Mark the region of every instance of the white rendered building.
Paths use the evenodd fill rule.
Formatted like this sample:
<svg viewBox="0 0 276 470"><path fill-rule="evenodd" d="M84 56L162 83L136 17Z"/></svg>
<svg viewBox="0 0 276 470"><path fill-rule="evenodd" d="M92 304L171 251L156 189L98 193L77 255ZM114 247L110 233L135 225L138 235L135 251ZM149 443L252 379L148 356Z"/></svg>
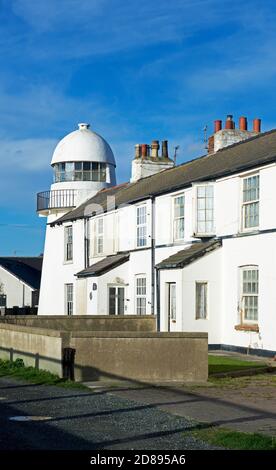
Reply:
<svg viewBox="0 0 276 470"><path fill-rule="evenodd" d="M38 305L39 292L42 264L42 256L37 257L0 257L0 309L4 313L6 309L18 308L22 309L28 307L32 307L36 308Z"/></svg>
<svg viewBox="0 0 276 470"><path fill-rule="evenodd" d="M115 186L115 161L109 146L104 142L101 152L91 139L84 148L79 134L97 135L85 128L70 134L59 144L54 154L52 165L66 164L54 168L59 179L64 167L64 177L52 186L48 201L37 208L40 214L48 215L48 220L39 308L39 314L112 314L156 314L158 327L163 331L208 331L210 347L233 349L261 354L274 355L276 351L276 212L276 130L260 134L260 120L254 120L253 130L248 132L246 118L240 118L239 130L235 128L232 116L228 116L223 130L220 121L215 121L215 134L209 138L208 154L176 167L168 156L167 142L163 141L161 156L158 141L153 141L151 147L145 144L136 146L131 182ZM72 180L68 181L66 162L103 162L109 170L98 180L84 181L85 170L74 166ZM53 204L56 191L76 190L76 200L58 199L58 203ZM70 136L77 134L74 150L71 149Z"/></svg>

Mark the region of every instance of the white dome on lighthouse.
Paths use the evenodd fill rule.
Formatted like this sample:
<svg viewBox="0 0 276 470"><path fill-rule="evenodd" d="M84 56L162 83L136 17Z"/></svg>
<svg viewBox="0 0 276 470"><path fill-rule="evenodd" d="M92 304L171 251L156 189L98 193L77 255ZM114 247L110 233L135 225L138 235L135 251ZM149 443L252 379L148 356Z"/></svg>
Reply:
<svg viewBox="0 0 276 470"><path fill-rule="evenodd" d="M104 162L114 166L116 166L115 159L111 148L104 138L89 129L89 124L83 123L78 124L79 129L72 132L67 135L59 142L54 151L51 163L51 165L63 162L76 162L80 161L82 162L86 161L93 162Z"/></svg>

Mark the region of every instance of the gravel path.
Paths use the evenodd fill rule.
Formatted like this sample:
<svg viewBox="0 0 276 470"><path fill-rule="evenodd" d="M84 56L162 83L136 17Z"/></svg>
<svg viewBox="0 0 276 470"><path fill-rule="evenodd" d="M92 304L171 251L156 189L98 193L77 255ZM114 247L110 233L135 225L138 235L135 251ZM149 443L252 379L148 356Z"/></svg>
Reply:
<svg viewBox="0 0 276 470"><path fill-rule="evenodd" d="M82 391L71 389L63 389L58 387L30 384L8 378L0 378L0 450L9 449L93 450L100 449L186 450L191 449L211 449L212 447L184 433L188 428L194 428L195 422L157 409L152 405L138 403L128 399L101 392ZM40 417L49 417L44 421L30 421L26 422L10 421L11 416L36 415Z"/></svg>

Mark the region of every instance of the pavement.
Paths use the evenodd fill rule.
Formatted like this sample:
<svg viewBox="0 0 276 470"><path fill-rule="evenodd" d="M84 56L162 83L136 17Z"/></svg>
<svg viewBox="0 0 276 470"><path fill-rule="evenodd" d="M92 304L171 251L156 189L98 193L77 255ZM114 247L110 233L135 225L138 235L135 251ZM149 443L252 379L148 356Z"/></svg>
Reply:
<svg viewBox="0 0 276 470"><path fill-rule="evenodd" d="M169 413L154 405L142 404L135 401L99 390L95 392L33 384L5 377L0 379L0 450L88 450L109 449L175 450L208 449L215 448L205 443L197 440L184 431L196 429L198 424L184 417Z"/></svg>
<svg viewBox="0 0 276 470"><path fill-rule="evenodd" d="M241 378L233 379L230 385L223 383L219 386L214 386L210 383L202 386L177 384L173 385L161 384L156 385L142 384L132 382L110 383L89 382L85 384L98 392L111 394L114 396L131 400L177 416L203 423L207 426L218 426L244 432L256 432L276 436L276 383L275 373ZM271 359L266 359L262 357L228 352L213 352L214 355L232 356L243 360L264 362L271 367L276 367L276 362Z"/></svg>

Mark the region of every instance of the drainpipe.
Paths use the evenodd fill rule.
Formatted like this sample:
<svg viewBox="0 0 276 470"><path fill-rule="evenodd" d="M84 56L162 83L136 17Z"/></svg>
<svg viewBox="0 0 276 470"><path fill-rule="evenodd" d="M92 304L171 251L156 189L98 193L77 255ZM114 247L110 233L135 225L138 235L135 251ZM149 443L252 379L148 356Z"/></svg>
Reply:
<svg viewBox="0 0 276 470"><path fill-rule="evenodd" d="M155 313L155 197L151 195L151 314L154 315Z"/></svg>
<svg viewBox="0 0 276 470"><path fill-rule="evenodd" d="M85 218L84 219L84 268L87 268L89 265L89 255L90 257L89 250L89 219Z"/></svg>
<svg viewBox="0 0 276 470"><path fill-rule="evenodd" d="M156 293L157 313L157 332L161 331L160 330L160 271L157 267L156 269Z"/></svg>

